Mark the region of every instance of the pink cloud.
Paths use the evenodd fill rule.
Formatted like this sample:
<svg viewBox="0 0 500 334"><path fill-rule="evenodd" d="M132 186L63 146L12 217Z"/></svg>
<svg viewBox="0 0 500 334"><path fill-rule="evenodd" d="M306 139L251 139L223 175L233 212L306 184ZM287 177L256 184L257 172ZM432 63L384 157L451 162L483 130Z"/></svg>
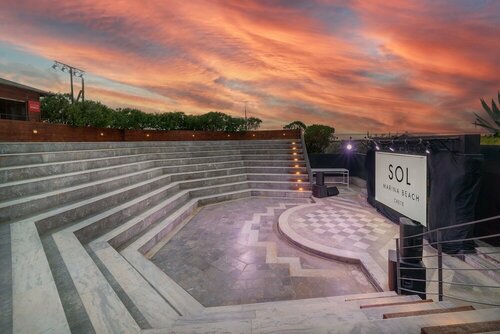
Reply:
<svg viewBox="0 0 500 334"><path fill-rule="evenodd" d="M264 119L265 128L275 128L296 119L335 126L339 132L392 131L430 132L471 131L472 111L480 110L478 98L492 96L500 87L496 30L500 8L497 1L475 6L466 2L431 2L371 1L349 2L225 1L139 1L83 0L78 3L28 0L5 5L0 17L4 24L0 34L0 40L39 57L61 60L82 68L92 75L131 87L125 92L117 86L90 85L88 97L119 105L131 105L151 111L175 109L195 113L217 110L241 116L242 101L248 101L252 115ZM0 72L12 76L14 70L0 68ZM62 89L55 84L47 89ZM39 71L34 77L45 75Z"/></svg>

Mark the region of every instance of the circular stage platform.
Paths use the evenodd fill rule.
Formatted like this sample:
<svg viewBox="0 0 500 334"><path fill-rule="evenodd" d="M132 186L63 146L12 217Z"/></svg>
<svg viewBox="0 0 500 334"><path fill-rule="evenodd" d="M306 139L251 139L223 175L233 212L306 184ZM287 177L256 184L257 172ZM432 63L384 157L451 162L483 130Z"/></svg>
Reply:
<svg viewBox="0 0 500 334"><path fill-rule="evenodd" d="M301 248L322 256L351 263L359 263L379 290L387 290L387 257L388 249L394 248L394 238L399 234L399 226L389 221L367 205L365 201L357 190L344 188L339 196L314 200L316 203L297 206L290 209L281 214L278 224L279 231L291 242Z"/></svg>

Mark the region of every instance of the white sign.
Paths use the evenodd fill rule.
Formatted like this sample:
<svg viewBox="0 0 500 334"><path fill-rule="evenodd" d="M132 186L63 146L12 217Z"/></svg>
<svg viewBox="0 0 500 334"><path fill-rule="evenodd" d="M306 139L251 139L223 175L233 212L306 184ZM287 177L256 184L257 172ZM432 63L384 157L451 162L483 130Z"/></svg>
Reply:
<svg viewBox="0 0 500 334"><path fill-rule="evenodd" d="M427 226L427 156L410 155L381 152L376 152L375 161L375 200L395 210L403 215L424 225Z"/></svg>

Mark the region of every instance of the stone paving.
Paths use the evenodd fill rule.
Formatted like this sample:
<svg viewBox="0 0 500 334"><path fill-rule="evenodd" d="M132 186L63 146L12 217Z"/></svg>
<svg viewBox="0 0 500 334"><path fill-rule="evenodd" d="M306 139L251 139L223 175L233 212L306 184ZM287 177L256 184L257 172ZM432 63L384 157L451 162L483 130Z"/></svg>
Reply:
<svg viewBox="0 0 500 334"><path fill-rule="evenodd" d="M322 258L305 252L291 245L280 237L275 228L279 215L286 209L309 202L304 200L249 198L205 207L181 230L152 257L152 261L206 307L213 306L309 298L368 292L376 291L357 265Z"/></svg>
<svg viewBox="0 0 500 334"><path fill-rule="evenodd" d="M346 261L361 263L381 290L386 288L387 249L394 248L394 238L398 237L399 227L382 216L366 203L362 189L352 184L350 188L340 187L340 195L321 199L315 199L315 203L289 209L280 217L279 227L283 234L292 241L308 250L328 257L342 259Z"/></svg>

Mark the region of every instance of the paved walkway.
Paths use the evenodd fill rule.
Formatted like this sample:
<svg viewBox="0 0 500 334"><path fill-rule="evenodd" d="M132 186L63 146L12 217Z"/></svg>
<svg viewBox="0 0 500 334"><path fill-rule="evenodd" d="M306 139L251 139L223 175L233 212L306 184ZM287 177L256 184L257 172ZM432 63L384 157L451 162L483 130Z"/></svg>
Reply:
<svg viewBox="0 0 500 334"><path fill-rule="evenodd" d="M201 303L205 306L214 306L321 297L368 292L375 292L374 288L358 265L325 259L308 253L292 245L277 233L276 226L279 215L287 209L310 203L310 200L299 200L276 198L248 198L205 207L152 257L152 261Z"/></svg>
<svg viewBox="0 0 500 334"><path fill-rule="evenodd" d="M315 203L294 207L284 212L279 221L279 228L286 237L297 245L315 253L332 258L362 264L364 268L372 277L380 289L387 289L387 252L389 248L394 248L394 238L398 237L399 227L386 219L365 203L361 189L351 185L351 189L342 186L340 195L321 199L315 199Z"/></svg>

